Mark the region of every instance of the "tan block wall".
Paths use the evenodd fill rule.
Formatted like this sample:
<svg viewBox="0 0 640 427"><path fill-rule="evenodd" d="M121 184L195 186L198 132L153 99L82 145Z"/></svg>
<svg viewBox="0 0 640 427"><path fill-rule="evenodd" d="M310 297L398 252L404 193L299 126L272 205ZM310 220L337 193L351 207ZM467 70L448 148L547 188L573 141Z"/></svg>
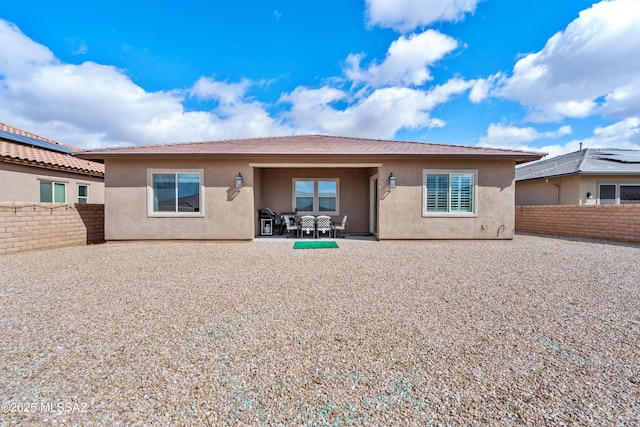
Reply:
<svg viewBox="0 0 640 427"><path fill-rule="evenodd" d="M27 205L23 203L0 203L0 254L12 253L38 249L44 249L104 242L104 204L73 204L45 203L31 204Z"/></svg>
<svg viewBox="0 0 640 427"><path fill-rule="evenodd" d="M593 205L573 206L568 205L564 206L515 206L516 231L587 238L604 239L625 242L640 242L640 205Z"/></svg>

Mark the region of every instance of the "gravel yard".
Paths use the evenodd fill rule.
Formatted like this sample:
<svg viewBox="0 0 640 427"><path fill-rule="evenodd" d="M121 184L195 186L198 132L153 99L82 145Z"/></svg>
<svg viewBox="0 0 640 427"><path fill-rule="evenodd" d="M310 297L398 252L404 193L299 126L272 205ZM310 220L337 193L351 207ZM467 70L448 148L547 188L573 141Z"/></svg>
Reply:
<svg viewBox="0 0 640 427"><path fill-rule="evenodd" d="M519 235L512 241L338 241L339 249L293 250L291 241L240 243L122 243L68 248L0 256L0 425L429 425L640 425L640 246Z"/></svg>

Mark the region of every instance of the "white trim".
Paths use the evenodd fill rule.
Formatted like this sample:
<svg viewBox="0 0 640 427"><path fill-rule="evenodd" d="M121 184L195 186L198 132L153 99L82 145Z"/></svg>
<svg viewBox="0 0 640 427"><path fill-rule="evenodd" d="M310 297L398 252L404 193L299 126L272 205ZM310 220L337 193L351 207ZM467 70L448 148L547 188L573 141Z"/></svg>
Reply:
<svg viewBox="0 0 640 427"><path fill-rule="evenodd" d="M360 168L381 167L384 165L381 163L287 163L281 162L279 163L249 163L249 167L266 168Z"/></svg>
<svg viewBox="0 0 640 427"><path fill-rule="evenodd" d="M151 168L147 170L147 216L156 218L159 217L205 217L204 182L204 169L155 169ZM196 173L199 174L200 186L200 201L199 212L156 212L153 210L154 204L154 197L152 183L152 178L154 174L163 174L161 173L172 174L180 174L178 173L192 174Z"/></svg>
<svg viewBox="0 0 640 427"><path fill-rule="evenodd" d="M63 181L47 179L42 179L38 178L39 184L39 197L40 203L67 203L68 198L67 195L67 185L70 181ZM51 192L52 190L51 196L52 202L43 202L41 199L42 193L41 186L43 182L51 183ZM55 190L56 184L62 185L64 188L64 200L61 202L55 200Z"/></svg>
<svg viewBox="0 0 640 427"><path fill-rule="evenodd" d="M44 181L55 182L66 184L72 182L68 179L60 179L56 177L52 176L48 177L38 176L35 178L40 181Z"/></svg>
<svg viewBox="0 0 640 427"><path fill-rule="evenodd" d="M83 202L80 202L81 197L85 199L85 203L89 204L89 185L81 183L77 183L76 185L77 193L77 203L80 204ZM86 187L86 196L82 196L80 195L80 191L79 191L81 186Z"/></svg>
<svg viewBox="0 0 640 427"><path fill-rule="evenodd" d="M310 211L297 211L295 215L320 215L335 216L340 215L340 178L305 178L301 177L297 178L293 177L292 180L292 211L296 211L296 181L309 181L313 182L313 204L314 210ZM336 211L319 211L319 204L318 183L319 181L332 182L336 182Z"/></svg>
<svg viewBox="0 0 640 427"><path fill-rule="evenodd" d="M422 184L422 217L445 217L450 218L455 217L466 218L478 216L478 169L444 169L430 168L428 169L423 169ZM473 188L472 211L467 213L463 212L427 212L427 186L426 179L428 174L439 174L443 175L460 174L473 174ZM450 194L448 197L448 202L450 202L449 198Z"/></svg>

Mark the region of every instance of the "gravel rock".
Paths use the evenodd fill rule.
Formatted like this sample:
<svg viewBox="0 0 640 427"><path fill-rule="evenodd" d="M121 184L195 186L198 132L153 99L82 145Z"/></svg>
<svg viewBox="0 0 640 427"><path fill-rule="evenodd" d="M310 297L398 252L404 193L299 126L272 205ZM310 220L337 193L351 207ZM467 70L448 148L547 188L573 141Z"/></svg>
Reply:
<svg viewBox="0 0 640 427"><path fill-rule="evenodd" d="M291 240L262 243L152 242L115 243L5 255L0 258L0 425L473 425L639 425L640 416L640 246L520 235L512 241L408 241L376 242L339 240L339 249L293 250Z"/></svg>

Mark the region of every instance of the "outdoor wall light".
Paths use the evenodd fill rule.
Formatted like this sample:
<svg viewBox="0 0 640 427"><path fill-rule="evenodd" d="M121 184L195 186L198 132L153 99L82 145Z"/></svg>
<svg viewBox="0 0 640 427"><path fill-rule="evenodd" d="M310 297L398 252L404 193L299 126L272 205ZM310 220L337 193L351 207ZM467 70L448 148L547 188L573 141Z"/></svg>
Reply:
<svg viewBox="0 0 640 427"><path fill-rule="evenodd" d="M235 179L235 186L238 190L239 189L243 187L243 178L240 172L238 174Z"/></svg>
<svg viewBox="0 0 640 427"><path fill-rule="evenodd" d="M591 192L587 192L586 195L587 198L590 199L592 198L592 194Z"/></svg>
<svg viewBox="0 0 640 427"><path fill-rule="evenodd" d="M396 177L395 177L392 172L389 177L389 188L396 188Z"/></svg>

